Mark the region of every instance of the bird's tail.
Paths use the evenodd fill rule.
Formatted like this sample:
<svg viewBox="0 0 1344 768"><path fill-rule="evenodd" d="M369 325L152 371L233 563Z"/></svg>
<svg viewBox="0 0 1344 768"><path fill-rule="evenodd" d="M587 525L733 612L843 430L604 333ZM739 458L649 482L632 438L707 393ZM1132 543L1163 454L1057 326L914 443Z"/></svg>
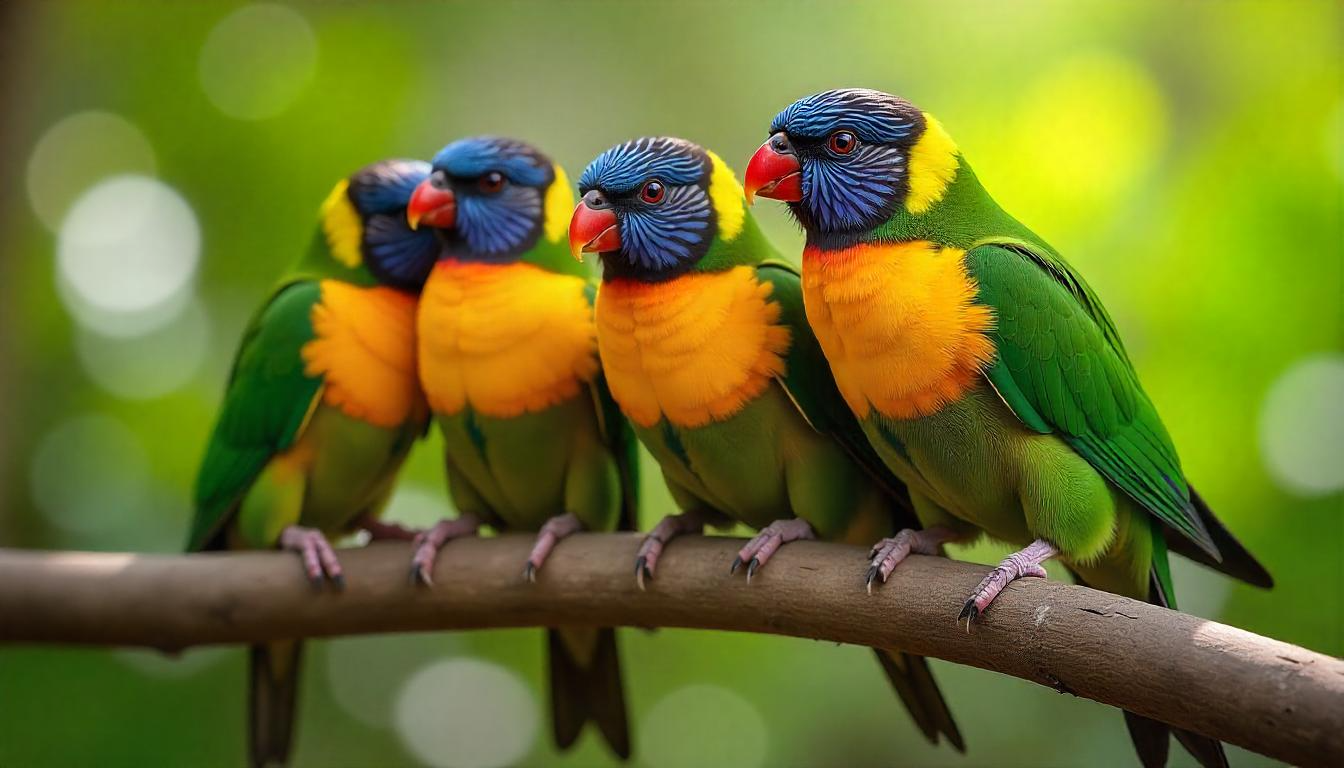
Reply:
<svg viewBox="0 0 1344 768"><path fill-rule="evenodd" d="M1227 575L1252 585L1267 589L1273 587L1273 579L1267 570L1233 535L1215 515L1200 495L1191 487L1191 502L1221 555L1221 561L1216 560L1184 536L1167 527L1164 537L1172 551Z"/></svg>
<svg viewBox="0 0 1344 768"><path fill-rule="evenodd" d="M952 715L924 657L891 650L873 649L891 684L907 709L919 729L931 743L937 744L941 733L958 752L965 752L964 742Z"/></svg>
<svg viewBox="0 0 1344 768"><path fill-rule="evenodd" d="M1146 768L1164 768L1168 756L1170 736L1174 735L1187 752L1204 768L1228 768L1228 762L1222 743L1215 739L1170 726L1164 723L1124 710L1126 725L1141 763ZM1165 537L1161 531L1154 531L1153 563L1150 572L1147 602L1164 607L1176 608L1167 597L1170 593L1169 579L1165 578L1167 571L1167 550L1163 545Z"/></svg>
<svg viewBox="0 0 1344 768"><path fill-rule="evenodd" d="M558 748L566 749L574 743L585 723L591 721L595 723L614 754L623 760L630 756L631 746L624 691L614 628L596 629L549 629L547 635L554 739Z"/></svg>
<svg viewBox="0 0 1344 768"><path fill-rule="evenodd" d="M287 764L292 745L298 692L302 645L299 640L251 646L250 661L249 711L248 726L250 763L253 768L269 768Z"/></svg>

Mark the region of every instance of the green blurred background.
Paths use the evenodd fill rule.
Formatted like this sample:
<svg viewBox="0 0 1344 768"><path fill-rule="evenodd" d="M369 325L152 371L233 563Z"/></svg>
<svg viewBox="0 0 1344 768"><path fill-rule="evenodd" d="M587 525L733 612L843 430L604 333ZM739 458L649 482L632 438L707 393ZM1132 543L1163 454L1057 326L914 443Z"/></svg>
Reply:
<svg viewBox="0 0 1344 768"><path fill-rule="evenodd" d="M902 94L941 117L997 199L1069 256L1105 299L1198 487L1279 580L1272 594L1241 587L1181 561L1177 589L1186 610L1334 655L1344 654L1344 330L1341 325L1341 180L1344 174L1340 4L1334 2L767 3L302 4L64 2L5 6L0 35L5 80L0 115L0 546L172 552L181 545L189 518L190 485L241 326L274 279L309 241L318 204L338 177L383 156L425 157L462 134L501 132L537 142L576 175L607 145L643 134L677 134L713 148L740 170L776 112L801 94L860 84ZM933 662L971 749L967 757L928 747L917 735L865 650L790 639L681 631L622 633L639 766L1135 765L1120 716L1110 709L989 672ZM344 639L309 646L297 766L607 765L608 756L591 733L566 757L549 746L539 630ZM146 652L0 648L0 766L241 766L244 652L236 648L196 650L175 661ZM448 508L432 440L417 452L390 514L427 523ZM755 212L786 253L797 253L802 239L778 205L760 205ZM648 482L645 525L672 508L664 491ZM958 555L991 562L1004 551L988 544ZM1270 763L1236 749L1236 766Z"/></svg>

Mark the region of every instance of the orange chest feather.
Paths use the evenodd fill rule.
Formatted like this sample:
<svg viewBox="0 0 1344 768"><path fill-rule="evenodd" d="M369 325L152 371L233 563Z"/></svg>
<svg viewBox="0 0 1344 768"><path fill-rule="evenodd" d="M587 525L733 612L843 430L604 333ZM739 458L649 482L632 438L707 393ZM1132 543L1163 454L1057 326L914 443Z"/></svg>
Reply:
<svg viewBox="0 0 1344 768"><path fill-rule="evenodd" d="M595 328L583 278L556 274L525 263L491 265L445 260L436 265L422 292L418 321L420 378L431 408L437 413L454 415L468 405L487 416L507 418L545 409L577 395L598 371Z"/></svg>
<svg viewBox="0 0 1344 768"><path fill-rule="evenodd" d="M302 351L307 375L323 377L323 403L340 409L347 415L384 428L396 428L423 416L424 408L416 375L415 321L416 301L414 297L387 287L363 288L339 281L325 280L321 282L321 300L313 307L311 319L316 336Z"/></svg>
<svg viewBox="0 0 1344 768"><path fill-rule="evenodd" d="M858 246L842 251L821 252L811 248L804 252L803 286L807 316L825 352L846 402L862 418L872 410L893 418L911 418L932 414L976 385L978 377L994 358L995 348L987 334L993 329L993 315L989 307L975 303L978 287L964 264L964 251L921 241L899 244Z"/></svg>
<svg viewBox="0 0 1344 768"><path fill-rule="evenodd" d="M643 427L653 426L664 416L676 427L695 427L730 417L763 392L774 376L784 375L784 358L790 343L790 329L779 324L780 306L768 299L772 285L760 282L751 267L738 267L724 272L690 274L666 282L650 284L626 280L604 283L596 298L598 338L604 369L612 394L630 420Z"/></svg>

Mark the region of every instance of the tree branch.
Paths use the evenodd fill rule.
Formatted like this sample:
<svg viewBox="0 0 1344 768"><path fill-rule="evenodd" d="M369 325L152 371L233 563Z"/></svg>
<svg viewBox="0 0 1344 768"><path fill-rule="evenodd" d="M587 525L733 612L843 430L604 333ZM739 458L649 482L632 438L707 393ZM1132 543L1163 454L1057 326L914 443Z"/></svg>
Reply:
<svg viewBox="0 0 1344 768"><path fill-rule="evenodd" d="M297 558L283 553L226 553L178 556L0 550L0 642L149 646L169 650L195 645L381 632L537 626L663 626L767 633L904 650L1007 674L1126 709L1299 765L1344 765L1344 661L1237 629L1091 589L1040 579L1026 579L1009 586L970 634L955 619L965 597L985 573L982 567L939 558L913 556L871 597L863 591L864 552L854 547L806 542L788 544L751 582L727 574L737 543L726 538L686 537L671 543L647 592L639 592L632 574L637 535L579 535L563 541L531 585L520 576L532 539L517 535L452 542L439 558L434 589L413 588L407 578L409 551L405 544L380 544L341 552L348 583L343 593L315 593L302 576Z"/></svg>

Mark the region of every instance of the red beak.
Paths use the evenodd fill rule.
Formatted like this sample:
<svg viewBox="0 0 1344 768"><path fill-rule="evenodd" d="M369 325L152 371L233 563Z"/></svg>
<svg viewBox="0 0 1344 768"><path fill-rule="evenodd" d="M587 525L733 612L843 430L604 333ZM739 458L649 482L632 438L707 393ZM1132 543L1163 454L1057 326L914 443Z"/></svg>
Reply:
<svg viewBox="0 0 1344 768"><path fill-rule="evenodd" d="M456 217L456 201L452 190L435 187L429 180L425 180L416 187L408 204L406 213L409 226L415 230L421 223L440 228L450 228L454 226Z"/></svg>
<svg viewBox="0 0 1344 768"><path fill-rule="evenodd" d="M576 207L570 223L569 236L571 251L576 260L582 260L582 254L586 252L604 253L618 251L621 247L621 242L618 223L615 213L609 208L593 209L585 202L580 202Z"/></svg>
<svg viewBox="0 0 1344 768"><path fill-rule="evenodd" d="M775 134L760 147L752 157L745 171L744 188L746 202L750 205L756 195L788 202L799 202L802 198L802 182L801 164L789 145L787 137L782 132Z"/></svg>

